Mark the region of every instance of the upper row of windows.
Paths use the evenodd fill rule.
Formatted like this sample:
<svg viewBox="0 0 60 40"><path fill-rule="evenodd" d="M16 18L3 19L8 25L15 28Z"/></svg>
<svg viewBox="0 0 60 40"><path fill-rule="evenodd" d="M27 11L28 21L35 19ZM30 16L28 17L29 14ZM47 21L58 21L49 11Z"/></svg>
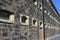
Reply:
<svg viewBox="0 0 60 40"><path fill-rule="evenodd" d="M39 2L38 4L37 0L33 0L33 4L36 6L37 6L37 4L42 11L42 4Z"/></svg>

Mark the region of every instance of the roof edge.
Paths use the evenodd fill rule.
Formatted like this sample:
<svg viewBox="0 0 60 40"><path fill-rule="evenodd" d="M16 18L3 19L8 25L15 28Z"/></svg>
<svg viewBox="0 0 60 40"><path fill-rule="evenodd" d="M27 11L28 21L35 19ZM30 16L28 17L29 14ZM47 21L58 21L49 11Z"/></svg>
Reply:
<svg viewBox="0 0 60 40"><path fill-rule="evenodd" d="M52 3L51 4L57 13L60 18L60 15L57 10L52 1L53 0L48 0Z"/></svg>

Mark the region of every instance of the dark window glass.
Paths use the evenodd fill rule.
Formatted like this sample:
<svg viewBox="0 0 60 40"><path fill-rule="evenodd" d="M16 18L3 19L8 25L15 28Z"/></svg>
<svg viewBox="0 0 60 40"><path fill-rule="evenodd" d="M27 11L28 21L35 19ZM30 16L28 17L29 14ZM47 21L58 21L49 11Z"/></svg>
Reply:
<svg viewBox="0 0 60 40"><path fill-rule="evenodd" d="M42 22L40 22L40 27L42 24Z"/></svg>
<svg viewBox="0 0 60 40"><path fill-rule="evenodd" d="M26 16L22 16L21 19L22 23L26 23L26 22L27 17Z"/></svg>
<svg viewBox="0 0 60 40"><path fill-rule="evenodd" d="M33 25L35 25L36 21L37 20L33 20Z"/></svg>
<svg viewBox="0 0 60 40"><path fill-rule="evenodd" d="M8 20L10 15L14 13L12 13L10 11L2 9L0 9L0 19L7 19Z"/></svg>

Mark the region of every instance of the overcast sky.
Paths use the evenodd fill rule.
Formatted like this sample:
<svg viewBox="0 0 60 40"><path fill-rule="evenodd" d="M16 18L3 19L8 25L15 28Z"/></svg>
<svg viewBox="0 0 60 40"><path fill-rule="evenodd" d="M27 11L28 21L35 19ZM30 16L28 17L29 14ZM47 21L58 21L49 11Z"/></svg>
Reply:
<svg viewBox="0 0 60 40"><path fill-rule="evenodd" d="M56 8L60 15L60 0L52 0Z"/></svg>

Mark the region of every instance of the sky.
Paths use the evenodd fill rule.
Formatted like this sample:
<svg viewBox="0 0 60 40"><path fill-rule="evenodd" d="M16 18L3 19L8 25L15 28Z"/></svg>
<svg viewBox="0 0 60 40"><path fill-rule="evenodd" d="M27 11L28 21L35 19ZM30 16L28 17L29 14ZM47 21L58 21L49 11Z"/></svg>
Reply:
<svg viewBox="0 0 60 40"><path fill-rule="evenodd" d="M56 8L59 14L60 14L60 0L52 0L52 1Z"/></svg>

